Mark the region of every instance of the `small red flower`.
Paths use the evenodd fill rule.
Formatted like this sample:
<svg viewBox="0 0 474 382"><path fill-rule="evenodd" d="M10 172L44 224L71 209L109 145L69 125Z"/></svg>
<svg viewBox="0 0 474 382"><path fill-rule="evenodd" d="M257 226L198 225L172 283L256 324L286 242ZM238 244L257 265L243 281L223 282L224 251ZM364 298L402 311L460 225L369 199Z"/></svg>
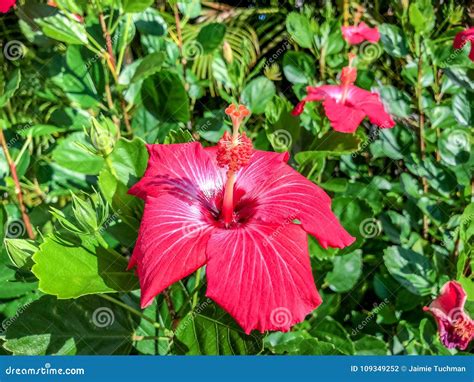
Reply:
<svg viewBox="0 0 474 382"><path fill-rule="evenodd" d="M465 291L459 283L455 281L449 281L441 288L441 294L427 307L422 308L430 312L436 320L441 341L448 348L453 348L457 347L462 350L466 349L469 343L474 337L474 321L465 313L464 308L467 296Z"/></svg>
<svg viewBox="0 0 474 382"><path fill-rule="evenodd" d="M227 110L233 121L233 133L225 135L216 147L203 148L199 142L165 145L148 145L150 157L147 170L142 179L130 189L130 193L145 200L145 207L137 242L129 266L136 267L142 289L141 304L143 308L151 304L155 296L172 284L206 265L207 283L207 295L232 315L248 334L253 330L287 330L320 305L321 299L315 286L308 253L307 232L316 237L323 248L328 246L342 248L351 244L356 240L344 230L330 208L331 201L326 193L287 164L288 155L254 150L248 137L239 133L239 125L248 114L247 108L233 108Z"/></svg>
<svg viewBox="0 0 474 382"><path fill-rule="evenodd" d="M6 13L15 5L16 1L17 0L0 0L0 13Z"/></svg>
<svg viewBox="0 0 474 382"><path fill-rule="evenodd" d="M377 27L371 28L363 22L359 24L354 26L342 26L342 33L344 38L349 44L354 45L360 44L364 41L368 41L374 43L379 41L380 37L379 31Z"/></svg>
<svg viewBox="0 0 474 382"><path fill-rule="evenodd" d="M471 27L467 29L458 33L455 37L454 41L453 42L453 47L456 49L462 49L467 42L470 41L471 43L471 47L469 55L469 57L473 62L474 60L474 43L473 45L474 37L474 27Z"/></svg>
<svg viewBox="0 0 474 382"><path fill-rule="evenodd" d="M378 94L370 92L353 85L357 76L357 70L352 65L355 55L349 55L349 66L342 69L340 85L325 85L317 87L307 87L307 95L294 109L292 115L298 115L302 113L306 102L315 101L322 101L325 112L334 130L346 133L353 133L357 128L363 119L367 116L371 123L375 124L382 128L391 128L395 126L395 123L391 117L385 110L384 106L380 99Z"/></svg>

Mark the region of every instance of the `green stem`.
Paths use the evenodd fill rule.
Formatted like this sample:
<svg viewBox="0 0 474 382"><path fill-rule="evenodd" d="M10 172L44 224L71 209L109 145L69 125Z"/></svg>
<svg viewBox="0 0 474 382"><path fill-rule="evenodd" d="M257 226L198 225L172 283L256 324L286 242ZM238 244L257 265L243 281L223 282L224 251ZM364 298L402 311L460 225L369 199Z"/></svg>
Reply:
<svg viewBox="0 0 474 382"><path fill-rule="evenodd" d="M196 273L195 279L195 283L194 287L195 291L199 286L200 284L201 274L201 269L203 268L199 268ZM194 309L197 304L198 297L198 293L195 293L193 297L193 299L192 308Z"/></svg>
<svg viewBox="0 0 474 382"><path fill-rule="evenodd" d="M129 29L131 25L132 18L130 14L129 15L128 13L125 27L124 36L119 54L118 60L116 68L117 75L119 75L123 61L124 55L127 45L126 43L128 38Z"/></svg>

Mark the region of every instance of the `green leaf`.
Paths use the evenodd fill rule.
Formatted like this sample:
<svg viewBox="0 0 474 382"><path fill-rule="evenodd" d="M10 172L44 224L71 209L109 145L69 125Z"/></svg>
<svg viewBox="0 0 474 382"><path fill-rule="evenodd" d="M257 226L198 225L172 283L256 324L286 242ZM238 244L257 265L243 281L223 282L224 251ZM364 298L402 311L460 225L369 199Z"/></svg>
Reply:
<svg viewBox="0 0 474 382"><path fill-rule="evenodd" d="M254 79L248 83L245 87L242 92L242 103L246 105L250 110L254 114L261 114L264 112L267 105L272 99L276 92L275 86L272 81L271 81L265 77L261 76Z"/></svg>
<svg viewBox="0 0 474 382"><path fill-rule="evenodd" d="M464 93L459 93L454 95L452 101L452 109L455 117L458 123L464 126L470 126L474 123L471 122L473 116L472 112L473 108L472 97L469 99L466 92L462 92Z"/></svg>
<svg viewBox="0 0 474 382"><path fill-rule="evenodd" d="M376 355L378 356L387 355L388 351L387 343L380 339L376 337L369 335L364 335L363 337L354 342L355 350L355 355Z"/></svg>
<svg viewBox="0 0 474 382"><path fill-rule="evenodd" d="M36 137L51 136L55 134L56 133L62 132L66 129L51 125L40 124L30 127L32 128L23 129L18 132L22 137L29 137L27 136Z"/></svg>
<svg viewBox="0 0 474 382"><path fill-rule="evenodd" d="M306 53L302 52L288 51L283 58L283 71L286 77L291 83L296 84L308 84L314 75L314 59Z"/></svg>
<svg viewBox="0 0 474 382"><path fill-rule="evenodd" d="M235 355L256 354L262 350L262 341L259 335L246 335L230 316L214 305L208 299L199 306L199 311L189 312L181 321L175 332L176 346L178 351L183 354L192 355Z"/></svg>
<svg viewBox="0 0 474 382"><path fill-rule="evenodd" d="M8 255L12 263L18 268L25 268L29 269L33 264L31 257L38 249L34 242L35 241L23 239L5 239L4 244Z"/></svg>
<svg viewBox="0 0 474 382"><path fill-rule="evenodd" d="M292 12L288 14L286 21L286 27L288 32L293 40L299 45L303 48L311 48L313 44L314 35L311 27L310 20L304 15L296 12Z"/></svg>
<svg viewBox="0 0 474 382"><path fill-rule="evenodd" d="M208 54L213 52L222 45L225 36L226 30L226 25L219 23L212 23L202 27L196 39L197 44L204 54Z"/></svg>
<svg viewBox="0 0 474 382"><path fill-rule="evenodd" d="M104 73L97 56L83 47L71 45L67 49L65 57L55 56L51 62L50 68L52 81L65 93L70 100L85 109L98 106L102 99L102 95L104 91Z"/></svg>
<svg viewBox="0 0 474 382"><path fill-rule="evenodd" d="M18 297L37 289L38 284L27 278L21 273L16 270L11 264L5 251L0 251L0 299L9 299Z"/></svg>
<svg viewBox="0 0 474 382"><path fill-rule="evenodd" d="M116 253L97 246L94 242L84 243L80 246L75 243L70 243L54 237L48 237L40 247L39 251L33 256L34 264L32 271L39 280L39 289L45 293L54 295L61 299L76 298L84 295L100 293L110 293L118 291L129 291L138 288L137 280L133 272L126 271L127 267L127 262L125 258Z"/></svg>
<svg viewBox="0 0 474 382"><path fill-rule="evenodd" d="M344 354L350 355L354 354L354 346L348 334L342 325L330 317L326 317L317 323L309 332L318 339L325 342L333 344L338 351Z"/></svg>
<svg viewBox="0 0 474 382"><path fill-rule="evenodd" d="M42 298L20 309L16 318L7 329L5 348L16 355L85 355L96 354L100 355L129 354L132 344L133 329L131 320L127 311L97 296L89 296L74 300L58 300L51 296L43 296Z"/></svg>
<svg viewBox="0 0 474 382"><path fill-rule="evenodd" d="M41 28L45 35L56 40L70 44L77 44L81 45L89 43L84 25L84 24L76 20L71 14L70 18L59 10L49 6L47 16L39 18L35 18L34 20Z"/></svg>
<svg viewBox="0 0 474 382"><path fill-rule="evenodd" d="M325 281L328 283L331 290L339 293L346 292L353 288L357 282L362 272L362 250L357 250L351 253L333 257L332 261L333 263L333 270L327 274Z"/></svg>
<svg viewBox="0 0 474 382"><path fill-rule="evenodd" d="M153 0L121 0L124 12L129 13L136 13L144 11L153 4Z"/></svg>
<svg viewBox="0 0 474 382"><path fill-rule="evenodd" d="M3 79L3 75L1 75L0 82L0 107L3 107L10 99L14 94L19 87L21 79L21 74L20 69L15 69L4 87Z"/></svg>
<svg viewBox="0 0 474 382"><path fill-rule="evenodd" d="M99 173L104 164L103 158L94 155L89 152L85 151L83 147L79 146L78 143L87 147L89 145L83 132L78 132L72 134L61 140L53 152L53 160L58 164L67 169L81 173L94 175Z"/></svg>
<svg viewBox="0 0 474 382"><path fill-rule="evenodd" d="M409 19L411 24L414 28L417 33L424 34L428 34L433 28L435 24L435 17L431 0L418 0L415 2L410 4L409 11Z"/></svg>
<svg viewBox="0 0 474 382"><path fill-rule="evenodd" d="M145 171L147 164L149 155L143 140L139 138L134 138L132 141L122 138L116 143L113 151L109 157L115 174L115 177L126 186L130 187L137 182L139 178L141 178Z"/></svg>
<svg viewBox="0 0 474 382"><path fill-rule="evenodd" d="M471 136L468 129L456 128L450 128L443 131L438 141L438 147L442 160L447 164L453 166L457 166L468 162L471 155Z"/></svg>
<svg viewBox="0 0 474 382"><path fill-rule="evenodd" d="M176 72L169 70L163 70L145 79L142 86L142 97L144 104L148 111L163 122L181 122L185 123L190 119L189 108L189 99L180 76Z"/></svg>
<svg viewBox="0 0 474 382"><path fill-rule="evenodd" d="M163 52L154 52L144 57L138 66L130 82L137 82L143 80L161 70L161 68L164 62L166 57Z"/></svg>
<svg viewBox="0 0 474 382"><path fill-rule="evenodd" d="M394 57L405 57L408 53L408 48L406 39L402 31L398 26L384 23L379 26L380 38L385 51L390 55Z"/></svg>
<svg viewBox="0 0 474 382"><path fill-rule="evenodd" d="M414 294L423 296L428 295L433 291L436 274L431 261L426 257L409 249L396 246L388 247L384 252L384 261L387 268L391 275L404 287Z"/></svg>

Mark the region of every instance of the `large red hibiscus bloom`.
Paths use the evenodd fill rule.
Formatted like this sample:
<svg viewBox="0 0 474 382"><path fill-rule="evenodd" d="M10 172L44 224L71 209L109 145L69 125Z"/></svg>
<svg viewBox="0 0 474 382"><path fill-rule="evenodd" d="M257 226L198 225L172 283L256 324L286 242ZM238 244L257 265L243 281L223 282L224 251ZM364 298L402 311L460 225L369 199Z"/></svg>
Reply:
<svg viewBox="0 0 474 382"><path fill-rule="evenodd" d="M253 330L287 330L301 320L321 303L313 278L307 247L307 232L315 236L324 248L328 246L343 248L355 240L342 227L330 208L331 200L324 191L287 165L288 155L254 150L250 139L243 133L239 134L239 125L248 112L244 107L231 106L226 111L232 118L234 127L232 135L226 133L217 146L205 149L198 143L162 145L148 145L150 157L145 175L129 192L145 200L145 208L137 242L129 266L137 268L142 294L141 301L142 307L147 307L162 290L206 264L207 295L232 315L248 334Z"/></svg>
<svg viewBox="0 0 474 382"><path fill-rule="evenodd" d="M474 337L474 321L465 313L464 308L467 296L461 285L455 281L449 281L442 287L440 295L427 307L422 308L426 311L429 311L434 317L437 323L440 338L443 344L448 348L453 348L457 347L462 350L466 349L469 343Z"/></svg>
<svg viewBox="0 0 474 382"><path fill-rule="evenodd" d="M470 50L469 57L473 62L474 60L474 27L471 27L467 29L458 33L455 37L454 41L453 42L453 47L456 49L462 49L467 42L469 41L471 42L471 46Z"/></svg>
<svg viewBox="0 0 474 382"><path fill-rule="evenodd" d="M17 0L0 0L0 13L6 13L15 5L16 1Z"/></svg>
<svg viewBox="0 0 474 382"><path fill-rule="evenodd" d="M348 67L343 68L341 75L341 85L325 85L317 87L307 87L307 96L297 105L293 111L293 115L298 115L302 113L306 102L315 101L322 101L325 112L334 130L346 133L353 133L357 128L363 119L367 116L371 123L375 124L382 128L390 128L395 126L395 123L391 117L385 110L384 106L378 94L370 92L353 85L357 76L357 70L352 65L355 56L350 55L349 63Z"/></svg>
<svg viewBox="0 0 474 382"><path fill-rule="evenodd" d="M362 21L360 24L352 26L341 26L342 34L344 38L349 44L354 45L360 44L364 41L368 41L374 43L379 41L380 37L380 33L376 27L371 28Z"/></svg>

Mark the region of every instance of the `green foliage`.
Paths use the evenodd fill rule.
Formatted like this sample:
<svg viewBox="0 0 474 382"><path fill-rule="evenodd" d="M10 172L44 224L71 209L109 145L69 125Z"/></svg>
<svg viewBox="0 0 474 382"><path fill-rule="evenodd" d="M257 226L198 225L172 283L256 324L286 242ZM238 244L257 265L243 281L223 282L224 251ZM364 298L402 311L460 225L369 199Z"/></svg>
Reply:
<svg viewBox="0 0 474 382"><path fill-rule="evenodd" d="M467 311L474 315L474 208L472 191L473 65L468 56L470 45L453 50L452 39L469 24L468 11L453 1L422 0L368 4L359 21L378 27L381 37L379 43L351 46L342 39L341 28L345 21L343 2L307 2L299 9L289 2L251 3L221 7L201 1L154 2L150 0L102 1L58 0L56 8L41 2L22 1L2 19L2 54L0 73L0 186L2 193L0 219L0 354L161 354L218 355L242 354L339 355L464 354L441 345L434 320L424 310L447 280L457 280L468 293ZM143 211L143 201L127 192L145 173L149 157L146 144L199 142L206 147L213 146L232 125L223 111L230 103L243 103L252 111L244 126L256 149L290 153L289 165L330 194L333 212L356 241L345 249L323 248L309 235L309 251L314 278L324 303L288 332L245 333L231 317L206 297L205 268L172 285L146 309L140 309L138 277L126 267L135 247ZM306 87L338 83L349 52L356 54L357 86L378 93L397 124L393 129L379 129L364 118L355 134L334 132L319 102L308 102L301 116L292 115L293 106L306 96ZM346 16L349 26L357 20L353 1ZM22 213L30 216L31 238ZM18 179L10 170L14 163Z"/></svg>

